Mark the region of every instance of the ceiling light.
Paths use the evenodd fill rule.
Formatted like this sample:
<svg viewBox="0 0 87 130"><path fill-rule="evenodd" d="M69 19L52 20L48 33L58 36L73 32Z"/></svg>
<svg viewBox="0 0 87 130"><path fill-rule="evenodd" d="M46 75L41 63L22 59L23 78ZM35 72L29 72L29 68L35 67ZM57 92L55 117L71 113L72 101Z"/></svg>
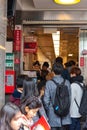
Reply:
<svg viewBox="0 0 87 130"><path fill-rule="evenodd" d="M54 41L56 41L60 40L60 34L54 33L52 33L52 37Z"/></svg>
<svg viewBox="0 0 87 130"><path fill-rule="evenodd" d="M60 4L69 5L76 4L80 2L80 0L54 0L55 3Z"/></svg>
<svg viewBox="0 0 87 130"><path fill-rule="evenodd" d="M74 55L72 54L68 54L69 57L72 57Z"/></svg>
<svg viewBox="0 0 87 130"><path fill-rule="evenodd" d="M59 52L60 42L60 31L55 32L57 33L52 33L53 44L54 46L55 55L56 57L59 56Z"/></svg>

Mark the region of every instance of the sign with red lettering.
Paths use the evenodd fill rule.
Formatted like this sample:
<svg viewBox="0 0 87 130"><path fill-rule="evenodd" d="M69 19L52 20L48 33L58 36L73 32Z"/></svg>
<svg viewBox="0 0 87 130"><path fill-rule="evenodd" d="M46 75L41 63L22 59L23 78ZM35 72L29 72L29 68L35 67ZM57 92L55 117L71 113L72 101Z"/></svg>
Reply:
<svg viewBox="0 0 87 130"><path fill-rule="evenodd" d="M14 51L20 51L21 49L21 25L17 25L15 26L14 35Z"/></svg>
<svg viewBox="0 0 87 130"><path fill-rule="evenodd" d="M19 58L15 58L14 61L15 64L19 64L20 63L20 59Z"/></svg>
<svg viewBox="0 0 87 130"><path fill-rule="evenodd" d="M37 51L37 43L35 42L24 42L24 53L36 53Z"/></svg>
<svg viewBox="0 0 87 130"><path fill-rule="evenodd" d="M84 57L80 57L80 66L83 67L84 65Z"/></svg>

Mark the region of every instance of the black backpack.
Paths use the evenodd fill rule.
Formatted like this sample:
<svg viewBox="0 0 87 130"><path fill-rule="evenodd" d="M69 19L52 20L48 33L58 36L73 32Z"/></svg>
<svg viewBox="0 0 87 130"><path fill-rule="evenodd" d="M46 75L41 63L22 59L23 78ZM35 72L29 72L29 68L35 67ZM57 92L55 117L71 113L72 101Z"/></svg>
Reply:
<svg viewBox="0 0 87 130"><path fill-rule="evenodd" d="M77 99L74 99L79 109L79 113L83 116L86 116L87 114L87 88L84 83L82 86L82 84L76 81L75 83L76 83L82 88L83 92L80 104L79 106L76 100Z"/></svg>
<svg viewBox="0 0 87 130"><path fill-rule="evenodd" d="M70 106L70 101L68 88L65 84L65 78L64 80L61 84L57 83L52 79L53 82L57 85L55 97L53 106L54 110L54 111L57 115L61 117L65 117L69 112Z"/></svg>

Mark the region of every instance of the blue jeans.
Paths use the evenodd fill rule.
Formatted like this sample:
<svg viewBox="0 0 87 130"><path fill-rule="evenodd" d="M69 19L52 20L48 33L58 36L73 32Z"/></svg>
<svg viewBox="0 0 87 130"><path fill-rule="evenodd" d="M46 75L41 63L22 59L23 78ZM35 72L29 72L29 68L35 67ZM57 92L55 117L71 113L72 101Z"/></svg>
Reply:
<svg viewBox="0 0 87 130"><path fill-rule="evenodd" d="M70 129L68 130L81 130L80 119L78 118L71 118L72 124L70 125Z"/></svg>

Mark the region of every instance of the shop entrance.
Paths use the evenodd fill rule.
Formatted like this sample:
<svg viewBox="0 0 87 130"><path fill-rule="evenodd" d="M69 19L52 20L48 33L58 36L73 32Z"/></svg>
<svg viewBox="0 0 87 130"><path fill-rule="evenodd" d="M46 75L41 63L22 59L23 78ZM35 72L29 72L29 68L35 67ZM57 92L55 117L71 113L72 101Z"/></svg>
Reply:
<svg viewBox="0 0 87 130"><path fill-rule="evenodd" d="M44 61L48 61L50 64L50 68L52 64L53 63L55 58L56 58L53 40L53 36L51 36L55 33L60 32L60 39L55 39L56 45L59 44L59 48L56 47L56 50L60 52L59 53L57 56L61 56L63 58L64 62L64 63L70 60L74 60L78 65L79 47L79 28L73 27L46 27L30 26L26 26L24 25L23 27L24 35L23 39L24 43L23 53L24 65L24 70L27 70L32 69L32 63L36 60L40 60L38 61L42 64ZM32 47L31 45L32 43Z"/></svg>

